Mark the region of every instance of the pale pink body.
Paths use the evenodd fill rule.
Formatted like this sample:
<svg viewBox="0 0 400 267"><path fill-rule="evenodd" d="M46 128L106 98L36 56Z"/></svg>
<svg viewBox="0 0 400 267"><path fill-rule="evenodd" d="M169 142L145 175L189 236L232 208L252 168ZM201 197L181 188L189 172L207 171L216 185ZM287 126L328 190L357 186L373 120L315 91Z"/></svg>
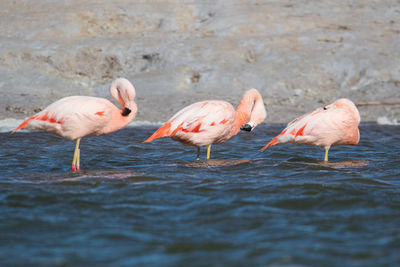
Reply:
<svg viewBox="0 0 400 267"><path fill-rule="evenodd" d="M358 111L353 102L347 99L340 99L327 106L319 108L292 121L287 126L280 134L271 140L262 150L266 149L270 146L289 143L304 144L319 146L326 150L326 158L327 156L327 152L331 146L340 145L354 145L358 144L360 137L358 126L360 122L360 116Z"/></svg>
<svg viewBox="0 0 400 267"><path fill-rule="evenodd" d="M88 136L95 136L110 133L118 130L124 127L132 121L135 116L135 111L125 117L121 116L121 110L119 109L107 99L84 96L69 96L61 99L53 103L40 112L34 115L34 118L28 121L25 128L30 129L47 131L55 134L67 139L72 140ZM44 120L46 117L51 119Z"/></svg>
<svg viewBox="0 0 400 267"><path fill-rule="evenodd" d="M13 133L22 128L47 131L55 134L70 140L76 140L88 136L92 136L110 133L118 130L128 125L135 117L137 111L137 107L134 101L135 94L135 90L132 84L127 80L123 78L119 78L112 82L110 89L111 95L121 104L122 109L118 108L107 99L87 96L72 96L63 98L53 103L40 112L32 116L26 120L12 132Z"/></svg>
<svg viewBox="0 0 400 267"><path fill-rule="evenodd" d="M184 144L200 147L224 142L237 134L242 126L249 120L247 124L252 129L266 118L266 113L262 98L257 89L250 89L244 93L235 111L231 104L225 101L215 100L211 100L194 103L184 108L177 113L144 142L149 142L155 139L163 137L169 137Z"/></svg>

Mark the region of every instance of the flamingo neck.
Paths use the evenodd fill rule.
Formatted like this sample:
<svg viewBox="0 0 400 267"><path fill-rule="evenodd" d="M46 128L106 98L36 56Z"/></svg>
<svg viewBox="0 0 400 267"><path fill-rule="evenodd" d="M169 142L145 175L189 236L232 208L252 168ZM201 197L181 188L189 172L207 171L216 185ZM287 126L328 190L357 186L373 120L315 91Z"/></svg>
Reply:
<svg viewBox="0 0 400 267"><path fill-rule="evenodd" d="M242 125L247 123L251 123L253 128L264 120L267 114L266 113L262 98L260 94L256 89L253 88L246 91L243 95L236 109L236 124L235 126L238 131Z"/></svg>
<svg viewBox="0 0 400 267"><path fill-rule="evenodd" d="M236 115L235 128L239 131L241 126L243 126L247 121L250 115L252 107L253 107L253 100L251 99L242 98L238 105L236 109Z"/></svg>
<svg viewBox="0 0 400 267"><path fill-rule="evenodd" d="M135 89L131 83L127 80L124 78L119 78L115 80L111 83L110 89L110 93L114 99L118 101L120 104L122 108L121 114L123 113L125 114L128 112L123 110L128 106L129 109L131 109L130 104L128 103L133 102L135 95Z"/></svg>
<svg viewBox="0 0 400 267"><path fill-rule="evenodd" d="M132 109L130 113L125 116L123 115L124 111L124 108L120 109L114 106L112 110L111 117L108 124L104 128L102 133L104 134L109 133L116 131L125 127L135 118L137 110L137 107L135 103L131 103L130 105Z"/></svg>

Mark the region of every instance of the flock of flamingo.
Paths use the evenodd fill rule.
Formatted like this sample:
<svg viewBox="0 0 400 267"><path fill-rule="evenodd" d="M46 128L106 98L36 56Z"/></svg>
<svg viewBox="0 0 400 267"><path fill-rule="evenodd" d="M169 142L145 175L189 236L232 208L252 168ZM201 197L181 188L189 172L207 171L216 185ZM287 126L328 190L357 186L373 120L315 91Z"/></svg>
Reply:
<svg viewBox="0 0 400 267"><path fill-rule="evenodd" d="M72 96L63 98L53 103L40 112L30 117L17 127L12 133L24 128L50 132L70 140L76 140L76 144L71 169L75 171L80 170L80 140L84 137L111 133L127 126L136 116L137 106L134 100L136 91L134 87L126 78L118 78L111 83L110 90L111 96L121 104L121 110L108 100L103 98L84 96ZM210 100L194 103L182 109L177 113L147 139L144 143L150 142L161 137L169 137L186 145L197 146L197 160L200 160L200 147L207 146L207 153L206 160L210 159L210 145L224 142L236 135L240 130L251 131L266 118L267 114L262 97L256 89L250 89L244 93L235 110L229 102L218 100ZM291 121L284 130L263 147L262 151L269 147L276 145L290 143L314 145L325 149L324 162L328 161L328 152L331 146L338 145L357 145L360 138L359 131L360 115L355 105L352 101L342 98L331 104L317 109Z"/></svg>

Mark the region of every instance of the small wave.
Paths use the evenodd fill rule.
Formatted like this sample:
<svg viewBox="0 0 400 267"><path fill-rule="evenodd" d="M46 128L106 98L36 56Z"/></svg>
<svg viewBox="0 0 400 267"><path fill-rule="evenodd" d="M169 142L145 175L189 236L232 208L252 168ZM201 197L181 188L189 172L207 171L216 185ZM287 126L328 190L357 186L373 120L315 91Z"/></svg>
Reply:
<svg viewBox="0 0 400 267"><path fill-rule="evenodd" d="M0 120L0 133L9 132L10 132L16 128L25 120L21 120L12 118L5 118L7 119Z"/></svg>
<svg viewBox="0 0 400 267"><path fill-rule="evenodd" d="M400 121L399 123L397 119L390 119L385 116L381 116L383 117L378 117L377 120L377 124L380 125L400 125Z"/></svg>
<svg viewBox="0 0 400 267"><path fill-rule="evenodd" d="M158 122L142 121L134 121L127 126L127 127L131 127L146 126L156 126L158 127L164 124L164 122Z"/></svg>

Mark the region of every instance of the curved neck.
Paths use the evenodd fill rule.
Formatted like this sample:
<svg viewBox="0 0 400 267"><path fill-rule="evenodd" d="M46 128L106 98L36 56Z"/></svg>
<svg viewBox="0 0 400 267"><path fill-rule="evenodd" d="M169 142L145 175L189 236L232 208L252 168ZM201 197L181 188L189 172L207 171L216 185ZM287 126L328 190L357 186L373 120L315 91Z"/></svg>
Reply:
<svg viewBox="0 0 400 267"><path fill-rule="evenodd" d="M122 95L119 87L116 87L119 85L113 84L112 84L110 88L110 92L112 96L115 100L119 102L123 110L125 106L125 102Z"/></svg>
<svg viewBox="0 0 400 267"><path fill-rule="evenodd" d="M257 114L253 114L261 111L265 111L265 109L262 98L258 91L255 89L251 89L246 91L242 97L236 109L236 124L235 126L238 130L242 126L249 120L254 121L258 124L259 122L257 117L256 119ZM264 120L265 116L261 119Z"/></svg>
<svg viewBox="0 0 400 267"><path fill-rule="evenodd" d="M243 101L243 99L241 99L241 100L236 108L236 115L235 128L240 129L240 127L244 125L247 121L250 115L253 102L249 103L249 101Z"/></svg>
<svg viewBox="0 0 400 267"><path fill-rule="evenodd" d="M133 86L127 79L123 78L119 78L115 80L111 84L110 88L110 92L113 98L119 102L122 108L123 111L128 104L128 103L133 101L135 96L135 90Z"/></svg>

